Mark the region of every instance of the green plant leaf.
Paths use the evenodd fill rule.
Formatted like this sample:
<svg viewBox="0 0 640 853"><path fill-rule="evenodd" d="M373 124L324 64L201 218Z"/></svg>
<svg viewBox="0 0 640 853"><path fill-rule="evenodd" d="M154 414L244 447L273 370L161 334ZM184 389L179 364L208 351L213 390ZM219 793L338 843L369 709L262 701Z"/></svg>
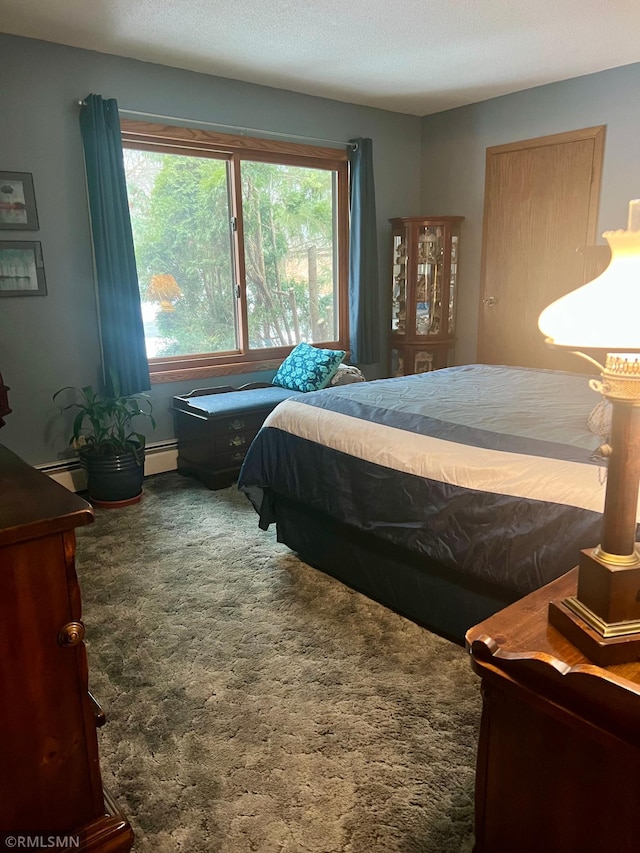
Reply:
<svg viewBox="0 0 640 853"><path fill-rule="evenodd" d="M78 409L73 421L70 441L80 453L112 454L116 452L139 451L144 449L145 435L135 430L135 421L139 418L146 418L155 430L156 422L152 415L152 403L147 394L120 396L111 396L98 393L90 385L85 387L66 386L56 391L53 397L54 402L64 392L74 392L76 399L60 407L61 414L71 409ZM118 388L117 381L113 387Z"/></svg>

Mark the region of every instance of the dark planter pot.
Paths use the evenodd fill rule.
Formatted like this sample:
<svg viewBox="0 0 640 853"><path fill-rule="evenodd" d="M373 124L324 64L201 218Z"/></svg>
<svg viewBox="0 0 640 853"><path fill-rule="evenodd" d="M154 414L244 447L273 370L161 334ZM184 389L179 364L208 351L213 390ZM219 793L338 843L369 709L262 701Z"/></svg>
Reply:
<svg viewBox="0 0 640 853"><path fill-rule="evenodd" d="M80 463L87 474L87 486L90 499L98 504L119 505L135 502L141 498L144 473L144 448L135 453L133 451L108 455L99 455L80 452Z"/></svg>

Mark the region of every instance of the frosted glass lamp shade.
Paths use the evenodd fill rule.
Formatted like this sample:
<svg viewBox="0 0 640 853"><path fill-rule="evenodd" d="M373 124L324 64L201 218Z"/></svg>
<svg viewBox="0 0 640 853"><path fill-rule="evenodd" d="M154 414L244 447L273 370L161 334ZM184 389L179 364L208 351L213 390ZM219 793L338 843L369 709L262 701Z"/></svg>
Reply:
<svg viewBox="0 0 640 853"><path fill-rule="evenodd" d="M575 348L593 348L628 352L640 350L640 231L617 231L604 233L612 253L610 264L600 276L552 303L541 313L538 323L540 330L553 345Z"/></svg>

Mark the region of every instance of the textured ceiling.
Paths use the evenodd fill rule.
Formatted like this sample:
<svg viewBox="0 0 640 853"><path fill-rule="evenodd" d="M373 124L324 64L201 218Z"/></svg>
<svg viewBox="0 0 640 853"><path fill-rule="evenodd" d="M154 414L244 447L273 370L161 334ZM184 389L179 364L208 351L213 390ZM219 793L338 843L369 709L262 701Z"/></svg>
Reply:
<svg viewBox="0 0 640 853"><path fill-rule="evenodd" d="M640 61L640 2L634 0L440 0L352 0L347 4L333 0L261 0L47 0L0 0L0 31L355 103L418 115L423 115L548 83Z"/></svg>

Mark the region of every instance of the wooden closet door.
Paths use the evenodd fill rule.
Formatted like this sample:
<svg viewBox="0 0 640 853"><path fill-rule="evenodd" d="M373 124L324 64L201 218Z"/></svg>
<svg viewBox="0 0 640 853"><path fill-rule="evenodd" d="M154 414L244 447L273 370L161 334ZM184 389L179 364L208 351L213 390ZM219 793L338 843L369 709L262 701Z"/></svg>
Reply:
<svg viewBox="0 0 640 853"><path fill-rule="evenodd" d="M586 361L547 347L537 325L538 315L549 303L583 283L583 258L578 250L595 241L604 138L604 129L600 126L487 149L483 237L482 278L478 349L478 362L586 371Z"/></svg>

